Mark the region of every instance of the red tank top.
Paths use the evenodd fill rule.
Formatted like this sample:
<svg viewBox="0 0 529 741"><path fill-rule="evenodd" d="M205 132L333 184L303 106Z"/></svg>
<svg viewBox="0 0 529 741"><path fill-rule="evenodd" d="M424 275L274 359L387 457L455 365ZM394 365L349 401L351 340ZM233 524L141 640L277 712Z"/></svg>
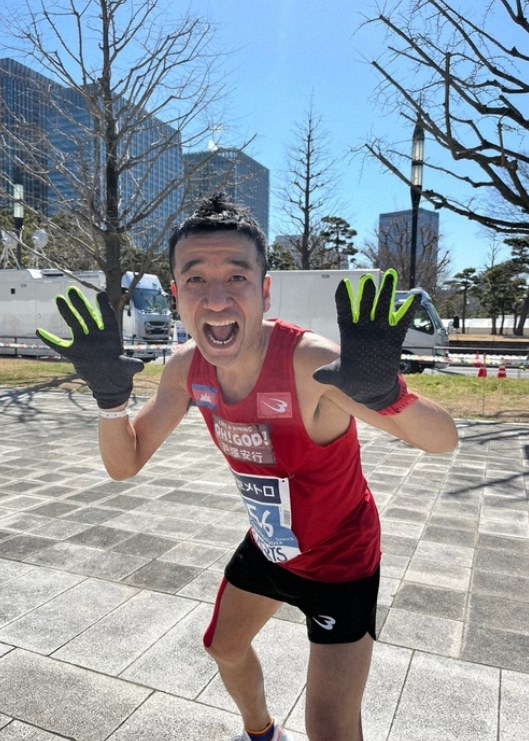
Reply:
<svg viewBox="0 0 529 741"><path fill-rule="evenodd" d="M320 581L337 582L353 580L372 575L380 561L380 529L377 509L361 469L360 450L354 418L345 433L327 445L318 445L311 440L304 427L296 394L293 364L294 350L304 330L276 319L259 377L252 391L244 400L231 404L225 402L217 380L216 369L195 349L187 381L189 392L203 415L213 440L227 459L249 516L252 537L268 559L298 575Z"/></svg>

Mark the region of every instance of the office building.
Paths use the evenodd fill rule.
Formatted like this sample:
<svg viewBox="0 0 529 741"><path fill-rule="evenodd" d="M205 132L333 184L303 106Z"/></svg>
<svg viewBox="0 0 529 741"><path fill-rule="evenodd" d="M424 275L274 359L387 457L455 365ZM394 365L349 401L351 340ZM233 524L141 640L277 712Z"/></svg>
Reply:
<svg viewBox="0 0 529 741"><path fill-rule="evenodd" d="M396 256L398 265L404 259L409 260L411 244L412 224L412 209L379 214L378 243L379 254L387 252ZM418 268L424 260L437 265L439 236L439 213L419 207L417 225L417 247L416 258Z"/></svg>
<svg viewBox="0 0 529 741"><path fill-rule="evenodd" d="M7 205L13 184L20 181L24 186L24 201L49 217L66 209L79 208L79 213L88 213L95 220L105 207L106 192L103 167L105 159L104 135L96 133L100 122L89 109L88 99L98 100L92 89L87 88L88 97L79 90L62 86L10 59L2 59L0 63L0 128L16 132L16 136L8 136L8 144L0 154L0 194L4 192L3 207ZM127 100L121 100L118 130L127 130L128 136L120 139L117 153L120 166L130 163L119 176L120 198L119 210L125 223L137 220L130 233L137 247L144 248L151 246L167 225L167 221L179 213L183 192L183 162L180 141L174 129L146 112L127 105ZM158 203L145 219L135 218L147 210L159 199ZM176 181L181 183L164 193L167 184Z"/></svg>
<svg viewBox="0 0 529 741"><path fill-rule="evenodd" d="M59 87L50 80L12 59L0 59L0 132L6 132L1 136L0 157L0 208L12 209L13 185L23 186L24 201L31 207L45 212L47 208L48 189L39 174L45 173L47 166L46 146L42 144L50 114L50 98L52 89Z"/></svg>
<svg viewBox="0 0 529 741"><path fill-rule="evenodd" d="M186 200L185 213L192 213L201 199L216 191L222 190L229 199L248 208L268 238L269 208L269 170L246 154L235 149L218 149L212 151L184 154L184 164L186 176Z"/></svg>

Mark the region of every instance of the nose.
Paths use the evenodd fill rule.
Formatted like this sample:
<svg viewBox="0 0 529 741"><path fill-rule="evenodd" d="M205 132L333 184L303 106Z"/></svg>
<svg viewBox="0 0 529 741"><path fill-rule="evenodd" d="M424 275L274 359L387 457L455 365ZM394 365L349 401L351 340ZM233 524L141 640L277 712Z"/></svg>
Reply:
<svg viewBox="0 0 529 741"><path fill-rule="evenodd" d="M207 285L203 300L206 307L211 310L216 311L221 311L231 304L231 295L224 282L219 280L220 281L210 281Z"/></svg>

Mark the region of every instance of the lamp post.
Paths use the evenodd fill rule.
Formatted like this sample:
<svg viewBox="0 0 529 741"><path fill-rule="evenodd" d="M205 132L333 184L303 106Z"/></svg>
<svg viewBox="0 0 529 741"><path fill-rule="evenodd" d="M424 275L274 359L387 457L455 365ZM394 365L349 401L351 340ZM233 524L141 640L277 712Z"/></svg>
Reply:
<svg viewBox="0 0 529 741"><path fill-rule="evenodd" d="M35 249L35 253L31 261L37 269L39 266L39 256L43 254L44 249L48 243L49 239L48 233L43 229L37 229L34 233L31 238Z"/></svg>
<svg viewBox="0 0 529 741"><path fill-rule="evenodd" d="M416 274L417 237L418 227L418 212L422 189L424 154L424 131L419 118L414 129L412 140L411 165L411 185L410 190L412 210L410 255L410 264L409 289L415 288Z"/></svg>
<svg viewBox="0 0 529 741"><path fill-rule="evenodd" d="M24 186L21 184L13 184L13 212L15 233L17 237L16 258L19 268L23 267L22 266L21 238L24 218L24 208L23 204L24 194Z"/></svg>

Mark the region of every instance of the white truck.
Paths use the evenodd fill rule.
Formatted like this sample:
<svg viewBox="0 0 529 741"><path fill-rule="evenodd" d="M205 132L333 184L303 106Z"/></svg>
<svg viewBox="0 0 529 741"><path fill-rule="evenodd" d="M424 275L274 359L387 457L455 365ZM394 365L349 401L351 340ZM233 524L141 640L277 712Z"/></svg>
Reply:
<svg viewBox="0 0 529 741"><path fill-rule="evenodd" d="M0 270L0 355L49 355L49 350L43 347L36 338L35 331L38 326L62 338L71 338L70 331L57 310L54 298L59 294L64 294L68 287L78 283L71 277L60 271L52 269L26 269L18 270ZM171 347L171 316L166 293L156 275L144 274L136 286L131 298L123 312L123 340L126 353L148 360L169 352ZM76 278L94 287L80 286L81 290L92 302L97 292L105 289L105 274L101 271L86 271L75 273ZM131 284L135 273L128 271L122 276L122 291L126 290Z"/></svg>
<svg viewBox="0 0 529 741"><path fill-rule="evenodd" d="M370 272L378 285L382 275L381 270L354 269L352 270L318 270L268 271L272 279L271 288L271 308L267 313L267 317L278 317L314 331L339 343L339 333L336 316L335 291L340 281L348 277L354 289L357 287L361 276ZM422 372L425 368L445 367L447 363L448 345L448 333L428 293L419 287L412 291L421 295L421 304L406 335L402 353L400 369L402 373ZM408 291L397 291L396 304L403 303L409 293Z"/></svg>

